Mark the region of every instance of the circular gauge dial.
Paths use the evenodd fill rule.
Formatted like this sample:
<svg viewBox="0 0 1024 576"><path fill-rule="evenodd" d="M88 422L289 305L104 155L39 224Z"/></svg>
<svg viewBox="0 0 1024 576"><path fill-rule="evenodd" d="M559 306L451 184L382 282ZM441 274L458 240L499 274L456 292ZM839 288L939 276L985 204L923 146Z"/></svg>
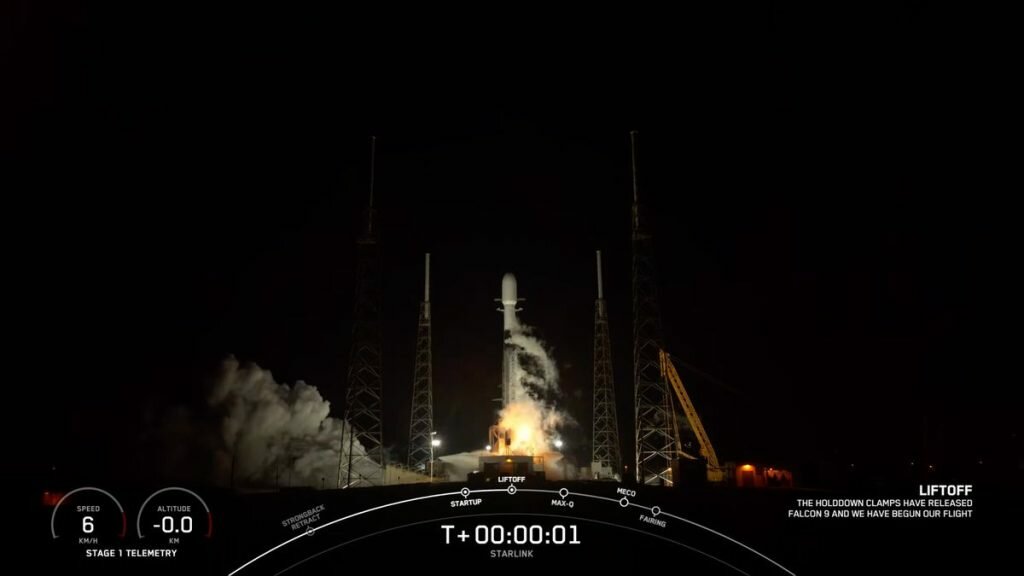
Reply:
<svg viewBox="0 0 1024 576"><path fill-rule="evenodd" d="M107 491L93 487L81 487L66 493L55 506L51 516L51 534L54 539L63 538L74 538L79 544L104 545L123 540L127 531L127 518L119 501Z"/></svg>
<svg viewBox="0 0 1024 576"><path fill-rule="evenodd" d="M209 508L203 499L193 491L179 487L168 487L153 493L141 505L137 518L136 526L139 538L148 543L177 544L185 541L211 538L213 533L213 519Z"/></svg>

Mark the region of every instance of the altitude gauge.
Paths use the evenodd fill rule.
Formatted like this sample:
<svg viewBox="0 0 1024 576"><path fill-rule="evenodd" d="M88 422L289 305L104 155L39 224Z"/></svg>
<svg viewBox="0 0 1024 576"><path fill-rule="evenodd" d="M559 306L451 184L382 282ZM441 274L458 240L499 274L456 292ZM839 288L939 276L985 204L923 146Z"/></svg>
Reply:
<svg viewBox="0 0 1024 576"><path fill-rule="evenodd" d="M212 538L213 530L213 519L209 508L203 499L193 491L179 487L169 487L154 492L141 505L136 521L138 535L144 545L175 545L189 541L200 541Z"/></svg>
<svg viewBox="0 0 1024 576"><path fill-rule="evenodd" d="M127 519L123 508L120 503L111 493L96 487L81 487L67 493L55 506L51 516L51 534L54 539L69 540L77 544L90 545L107 545L118 543L125 538L127 530Z"/></svg>

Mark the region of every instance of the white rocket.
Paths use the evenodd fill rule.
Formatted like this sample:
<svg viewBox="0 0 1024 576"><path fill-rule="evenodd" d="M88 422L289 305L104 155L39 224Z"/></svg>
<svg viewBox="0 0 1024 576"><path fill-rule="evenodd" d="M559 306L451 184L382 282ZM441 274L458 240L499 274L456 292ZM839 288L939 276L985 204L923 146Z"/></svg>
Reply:
<svg viewBox="0 0 1024 576"><path fill-rule="evenodd" d="M506 273L503 277L501 287L501 299L496 299L502 306L497 310L503 313L503 337L504 341L503 352L501 391L501 403L502 409L515 401L518 387L513 385L513 377L512 370L515 363L515 347L510 340L513 332L517 332L519 328L517 312L522 310L516 306L521 299L517 295L517 282L515 276L511 273Z"/></svg>

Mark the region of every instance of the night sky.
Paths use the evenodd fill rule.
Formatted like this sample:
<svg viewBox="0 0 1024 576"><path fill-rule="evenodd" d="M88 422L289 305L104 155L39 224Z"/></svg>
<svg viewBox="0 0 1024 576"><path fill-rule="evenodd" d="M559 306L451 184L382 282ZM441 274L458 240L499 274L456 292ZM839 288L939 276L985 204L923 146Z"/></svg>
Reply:
<svg viewBox="0 0 1024 576"><path fill-rule="evenodd" d="M369 136L378 136L377 210L384 264L385 441L402 443L406 434L423 252L432 252L435 420L449 450L478 449L485 441L500 371L500 315L494 309L502 273L516 273L528 323L552 346L561 371L566 406L581 424L567 435L579 460L589 460L595 248L603 250L624 448L632 449L629 130L639 130L640 196L652 214L667 348L690 367L681 370L722 460L754 459L797 466L824 461L893 467L921 459L952 468L1020 448L1019 407L1006 402L994 359L1008 346L993 343L994 238L1003 231L988 219L992 209L964 181L971 169L958 155L970 125L947 83L960 55L938 44L937 15L924 3L892 3L884 11L826 12L811 3L774 8L625 17L602 23L524 15L432 24L337 11L292 11L291 6L154 10L66 6L15 8L12 70L20 90L6 97L3 146L26 209L7 211L8 229L33 225L13 246L29 322L23 332L37 375L27 393L41 423L30 469L55 463L85 477L132 474L134 454L161 411L199 401L220 360L229 354L271 370L279 382L307 381L340 408L348 359L355 242L368 188Z"/></svg>

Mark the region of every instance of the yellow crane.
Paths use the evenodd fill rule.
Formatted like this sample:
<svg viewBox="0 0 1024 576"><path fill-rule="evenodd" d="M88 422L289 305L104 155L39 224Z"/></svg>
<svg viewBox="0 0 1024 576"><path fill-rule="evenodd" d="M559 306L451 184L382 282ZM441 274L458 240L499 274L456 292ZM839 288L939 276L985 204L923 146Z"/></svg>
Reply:
<svg viewBox="0 0 1024 576"><path fill-rule="evenodd" d="M667 352L659 349L659 357L662 376L669 381L683 409L685 415L699 443L701 456L706 460L707 468L707 478L709 482L724 482L726 478L726 469L720 466L717 456L698 415L677 371L671 361Z"/></svg>

